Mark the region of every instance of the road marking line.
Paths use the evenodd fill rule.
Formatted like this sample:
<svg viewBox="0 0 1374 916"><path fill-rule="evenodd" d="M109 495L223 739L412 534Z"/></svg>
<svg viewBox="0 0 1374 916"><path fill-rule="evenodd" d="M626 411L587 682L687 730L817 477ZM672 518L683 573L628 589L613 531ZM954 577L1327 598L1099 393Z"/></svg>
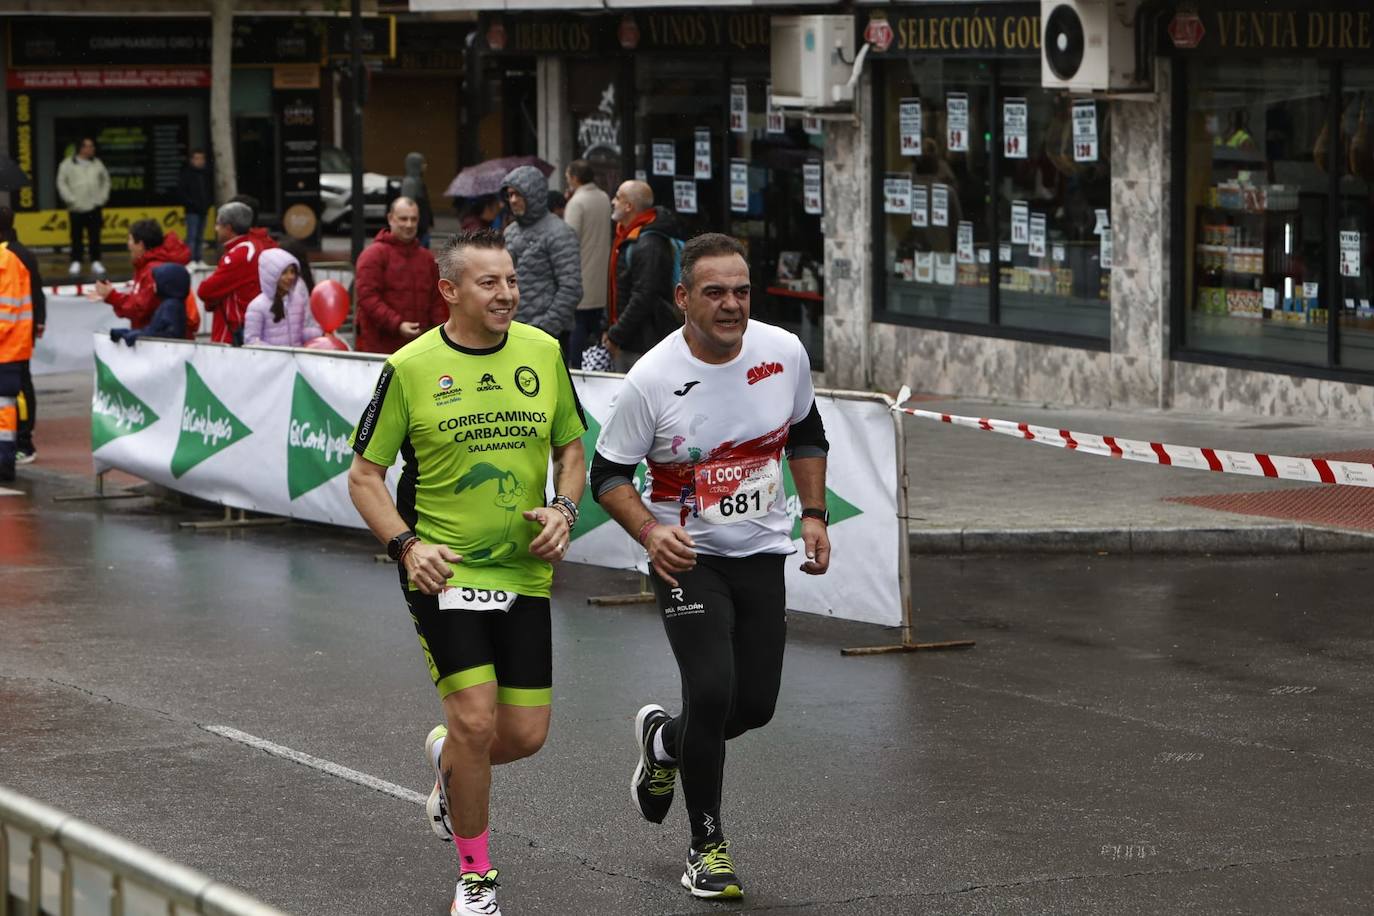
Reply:
<svg viewBox="0 0 1374 916"><path fill-rule="evenodd" d="M21 496L26 495L24 491L16 490L5 488L0 488L0 496Z"/></svg>
<svg viewBox="0 0 1374 916"><path fill-rule="evenodd" d="M427 801L427 796L404 787L354 769L292 749L227 726L211 725L200 725L202 729L226 739L258 749L277 757L301 764L329 775L423 807Z"/></svg>

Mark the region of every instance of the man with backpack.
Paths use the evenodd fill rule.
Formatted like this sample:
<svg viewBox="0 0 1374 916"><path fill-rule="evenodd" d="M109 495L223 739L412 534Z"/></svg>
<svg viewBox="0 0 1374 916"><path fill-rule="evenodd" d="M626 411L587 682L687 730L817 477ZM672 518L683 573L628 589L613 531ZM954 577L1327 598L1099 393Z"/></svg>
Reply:
<svg viewBox="0 0 1374 916"><path fill-rule="evenodd" d="M646 182L631 180L621 184L612 201L612 219L616 225L610 258L609 327L602 340L612 354L614 370L625 373L650 349L681 326L680 312L675 305L674 292L680 271L682 244L675 214L670 209L654 206L652 190Z"/></svg>

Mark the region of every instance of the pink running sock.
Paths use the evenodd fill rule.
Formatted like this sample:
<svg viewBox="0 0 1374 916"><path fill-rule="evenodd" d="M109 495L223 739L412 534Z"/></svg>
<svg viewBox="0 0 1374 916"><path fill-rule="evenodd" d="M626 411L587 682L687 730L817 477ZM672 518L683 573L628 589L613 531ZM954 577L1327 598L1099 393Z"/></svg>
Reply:
<svg viewBox="0 0 1374 916"><path fill-rule="evenodd" d="M480 875L485 875L492 867L489 859L488 844L489 828L475 838L465 838L455 835L455 840L460 863L460 869L462 873L474 872Z"/></svg>

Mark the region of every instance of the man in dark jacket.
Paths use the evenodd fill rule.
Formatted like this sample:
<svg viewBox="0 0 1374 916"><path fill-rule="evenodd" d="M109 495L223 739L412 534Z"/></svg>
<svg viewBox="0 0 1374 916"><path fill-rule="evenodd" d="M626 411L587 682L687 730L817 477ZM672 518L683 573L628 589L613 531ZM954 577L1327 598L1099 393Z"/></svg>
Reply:
<svg viewBox="0 0 1374 916"><path fill-rule="evenodd" d="M514 221L505 228L506 247L515 263L520 293L518 320L544 331L560 341L566 358L576 305L582 298L580 246L573 229L548 211L548 185L543 173L533 166L520 166L506 175L503 183Z"/></svg>
<svg viewBox="0 0 1374 916"><path fill-rule="evenodd" d="M181 264L163 263L152 270L154 291L159 303L149 321L144 327L138 329L128 328L111 329L109 333L111 340L123 342L131 348L140 338L151 337L183 340L186 336L186 313L185 300L190 291L191 282L189 272Z"/></svg>
<svg viewBox="0 0 1374 916"><path fill-rule="evenodd" d="M609 327L602 341L611 352L616 372L627 372L642 355L681 326L680 310L676 307L674 297L676 254L673 241L679 234L676 217L671 210L654 206L652 190L646 182L633 180L622 183L612 202L612 218L616 226L611 252L610 271L614 279L609 302Z"/></svg>
<svg viewBox="0 0 1374 916"><path fill-rule="evenodd" d="M191 253L191 261L196 266L203 266L202 253L206 215L213 202L212 176L207 166L206 154L202 149L191 150L188 164L183 166L179 178L177 192L179 202L185 208L186 237Z"/></svg>
<svg viewBox="0 0 1374 916"><path fill-rule="evenodd" d="M382 229L358 258L355 274L356 320L357 327L356 350L366 352L393 353L426 331L448 321L449 309L438 288L439 270L433 254L418 244L419 209L414 200L399 196L391 202L387 213L388 229Z"/></svg>
<svg viewBox="0 0 1374 916"><path fill-rule="evenodd" d="M33 337L35 341L43 336L46 320L46 300L37 258L19 240L14 228L14 211L9 207L0 205L0 238L19 259L29 272L33 315ZM37 457L32 435L36 419L36 406L35 393L29 361L24 360L20 369L21 376L20 385L26 408L19 417L18 426L16 464L32 463Z"/></svg>

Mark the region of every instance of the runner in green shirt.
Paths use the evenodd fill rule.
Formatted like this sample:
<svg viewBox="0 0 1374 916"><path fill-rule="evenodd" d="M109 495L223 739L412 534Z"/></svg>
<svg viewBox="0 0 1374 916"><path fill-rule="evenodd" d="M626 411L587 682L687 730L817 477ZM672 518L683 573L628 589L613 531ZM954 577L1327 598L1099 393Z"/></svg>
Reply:
<svg viewBox="0 0 1374 916"><path fill-rule="evenodd" d="M565 555L585 481L584 418L556 339L513 320L519 299L515 270L500 234L485 230L458 235L439 255L439 290L451 308L448 322L407 344L385 362L373 397L354 432L349 490L360 515L398 563L401 586L447 720L426 737L426 754L437 774L428 813L439 836L456 838L461 871L450 913L499 915L487 842L491 766L533 755L542 745L549 730L552 670L550 607L551 564ZM406 461L393 503L384 476L399 452ZM549 455L554 461L555 497L545 505Z"/></svg>

